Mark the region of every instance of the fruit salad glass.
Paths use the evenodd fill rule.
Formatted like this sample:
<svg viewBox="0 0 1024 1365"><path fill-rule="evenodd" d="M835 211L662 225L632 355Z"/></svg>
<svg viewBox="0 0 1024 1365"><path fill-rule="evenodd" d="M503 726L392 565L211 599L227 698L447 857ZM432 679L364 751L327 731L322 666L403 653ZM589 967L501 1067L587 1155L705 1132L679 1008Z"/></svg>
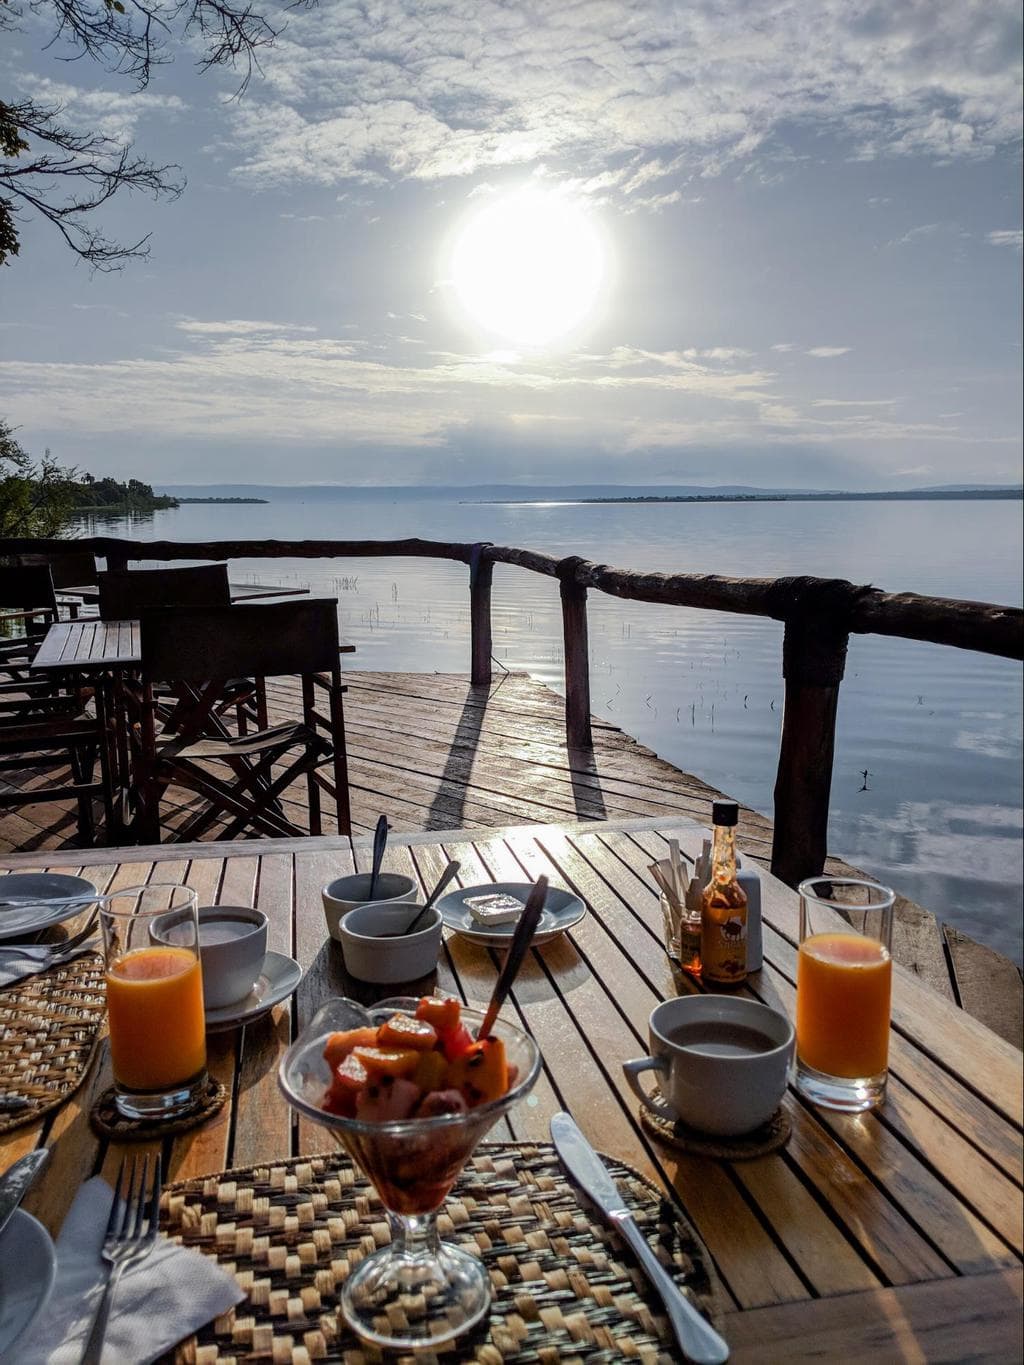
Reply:
<svg viewBox="0 0 1024 1365"><path fill-rule="evenodd" d="M478 1257L438 1238L435 1216L474 1149L494 1124L532 1088L540 1069L540 1054L531 1037L500 1018L491 1033L502 1040L515 1080L503 1096L459 1114L381 1122L361 1121L324 1111L322 1105L332 1077L322 1052L330 1034L366 1024L378 1025L398 1012L414 1015L418 999L391 999L367 1011L350 1000L335 999L320 1009L282 1058L278 1081L287 1100L300 1114L325 1126L374 1185L390 1216L392 1244L364 1259L343 1286L340 1303L344 1318L361 1337L388 1350L406 1351L442 1345L470 1329L489 1311L490 1289L488 1274ZM484 1019L481 1012L463 1008L460 1018L475 1035Z"/></svg>

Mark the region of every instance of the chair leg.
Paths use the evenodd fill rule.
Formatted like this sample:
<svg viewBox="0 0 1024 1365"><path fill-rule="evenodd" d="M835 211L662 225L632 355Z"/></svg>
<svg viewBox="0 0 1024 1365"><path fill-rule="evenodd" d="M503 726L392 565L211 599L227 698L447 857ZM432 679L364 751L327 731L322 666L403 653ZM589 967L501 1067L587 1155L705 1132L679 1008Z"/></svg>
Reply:
<svg viewBox="0 0 1024 1365"><path fill-rule="evenodd" d="M332 689L331 698L331 710L334 756L334 778L336 810L339 833L348 834L352 833L351 813L343 698L345 687L339 686Z"/></svg>

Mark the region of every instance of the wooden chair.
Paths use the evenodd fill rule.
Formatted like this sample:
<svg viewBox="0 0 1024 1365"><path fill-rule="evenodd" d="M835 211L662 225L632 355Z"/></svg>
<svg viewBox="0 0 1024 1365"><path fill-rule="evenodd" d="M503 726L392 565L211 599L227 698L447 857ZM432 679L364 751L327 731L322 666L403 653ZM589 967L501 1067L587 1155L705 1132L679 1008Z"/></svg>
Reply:
<svg viewBox="0 0 1024 1365"><path fill-rule="evenodd" d="M73 590L95 587L97 579L97 568L95 556L90 552L71 549L65 553L47 554L21 554L15 559L18 564L24 566L44 565L49 568L59 604L67 608L70 619L78 619L83 600Z"/></svg>
<svg viewBox="0 0 1024 1365"><path fill-rule="evenodd" d="M109 805L109 794L104 778L93 778L102 735L96 717L85 712L92 693L72 674L42 679L30 672L31 662L47 630L59 617L50 568L44 564L0 567L0 620L25 634L0 641L0 774L51 770L49 784L28 787L0 792L0 809L12 809L40 802L77 801L79 837L84 844L94 843L93 797L100 797ZM52 770L68 770L69 775L58 781Z"/></svg>
<svg viewBox="0 0 1024 1365"><path fill-rule="evenodd" d="M161 798L172 783L202 795L206 804L172 835L175 842L197 839L222 818L227 825L218 837L231 838L248 831L273 837L293 837L307 832L282 813L281 793L304 777L309 807L309 833L321 833L321 792L333 799L339 832L348 833L351 827L336 599L309 599L274 604L182 609L148 614L141 618L142 686L139 722L133 729L137 745L138 831L142 842L159 839ZM302 719L233 738L205 733L226 681L240 674L260 678L289 675L301 678ZM180 710L178 734L168 739L157 736L155 683L159 678L190 703Z"/></svg>
<svg viewBox="0 0 1024 1365"><path fill-rule="evenodd" d="M104 621L137 619L147 612L164 608L203 606L229 606L231 601L226 563L148 570L115 570L98 573L97 579L99 594L99 616Z"/></svg>

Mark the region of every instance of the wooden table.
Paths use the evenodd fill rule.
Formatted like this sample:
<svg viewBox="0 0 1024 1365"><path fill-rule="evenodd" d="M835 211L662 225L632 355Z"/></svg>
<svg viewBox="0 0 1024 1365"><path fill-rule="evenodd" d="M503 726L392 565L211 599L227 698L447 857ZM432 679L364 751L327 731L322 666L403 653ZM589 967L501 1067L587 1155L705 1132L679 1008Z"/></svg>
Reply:
<svg viewBox="0 0 1024 1365"><path fill-rule="evenodd" d="M449 856L460 858L464 883L545 873L586 898L591 912L570 934L530 954L506 1011L532 1031L543 1053L544 1071L534 1090L492 1136L546 1141L550 1114L567 1106L597 1148L629 1162L677 1194L716 1262L727 1301L721 1325L739 1361L1020 1359L1022 1211L1021 1056L1012 1047L897 967L888 1101L880 1112L850 1117L816 1110L792 1094L785 1100L795 1129L783 1153L732 1165L662 1150L644 1134L620 1064L646 1051L646 1020L655 1004L683 990L662 950L660 912L646 864L666 852L665 825L631 821L393 837L385 865L432 885ZM331 993L369 994L346 979L337 945L326 942L319 890L327 880L368 864L367 840L322 839L143 848L90 855L52 854L48 866L84 869L103 889L139 883L151 876L189 882L203 902L254 903L269 913L271 948L297 956L307 973L294 999L243 1032L210 1037L210 1069L232 1087L233 1106L205 1127L168 1143L169 1180L329 1147L322 1129L293 1121L276 1085L276 1058L296 1030ZM97 1169L112 1177L122 1152L94 1137L87 1121L88 1105L111 1080L104 1060L52 1122L19 1129L0 1146L0 1170L43 1141L55 1148L54 1160L27 1205L57 1230L81 1179ZM793 891L764 876L765 967L748 985L752 995L788 1013L793 1012L797 901ZM494 982L498 959L489 951L454 937L448 938L435 980L423 982L482 1006ZM676 826L688 854L699 848L702 830ZM26 854L6 859L10 867L39 866Z"/></svg>

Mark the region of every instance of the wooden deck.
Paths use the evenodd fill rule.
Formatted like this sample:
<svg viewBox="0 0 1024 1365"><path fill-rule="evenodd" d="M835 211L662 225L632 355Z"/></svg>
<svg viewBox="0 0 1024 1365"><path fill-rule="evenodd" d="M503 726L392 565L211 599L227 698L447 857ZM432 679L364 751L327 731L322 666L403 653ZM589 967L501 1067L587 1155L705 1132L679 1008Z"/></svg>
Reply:
<svg viewBox="0 0 1024 1365"><path fill-rule="evenodd" d="M473 687L463 675L347 672L346 724L355 833L368 832L383 812L396 831L466 830L589 820L681 819L701 826L710 823L711 801L724 794L671 765L608 721L593 719L593 751L566 750L563 699L525 674L505 673L488 687ZM1021 1046L1022 977L1013 963L949 926L940 925L926 910L900 899L894 953L904 965L1016 1046ZM42 853L75 847L76 828L73 808L56 803L31 805L0 815L0 852ZM738 842L747 855L765 866L770 858L772 822L758 813L742 806ZM298 711L298 687L278 680L267 684L272 722L294 718ZM172 825L187 817L192 797L172 790L168 808ZM307 822L298 784L289 798L289 815L301 826ZM830 859L831 871L851 870L839 859ZM22 790L43 779L26 775Z"/></svg>

